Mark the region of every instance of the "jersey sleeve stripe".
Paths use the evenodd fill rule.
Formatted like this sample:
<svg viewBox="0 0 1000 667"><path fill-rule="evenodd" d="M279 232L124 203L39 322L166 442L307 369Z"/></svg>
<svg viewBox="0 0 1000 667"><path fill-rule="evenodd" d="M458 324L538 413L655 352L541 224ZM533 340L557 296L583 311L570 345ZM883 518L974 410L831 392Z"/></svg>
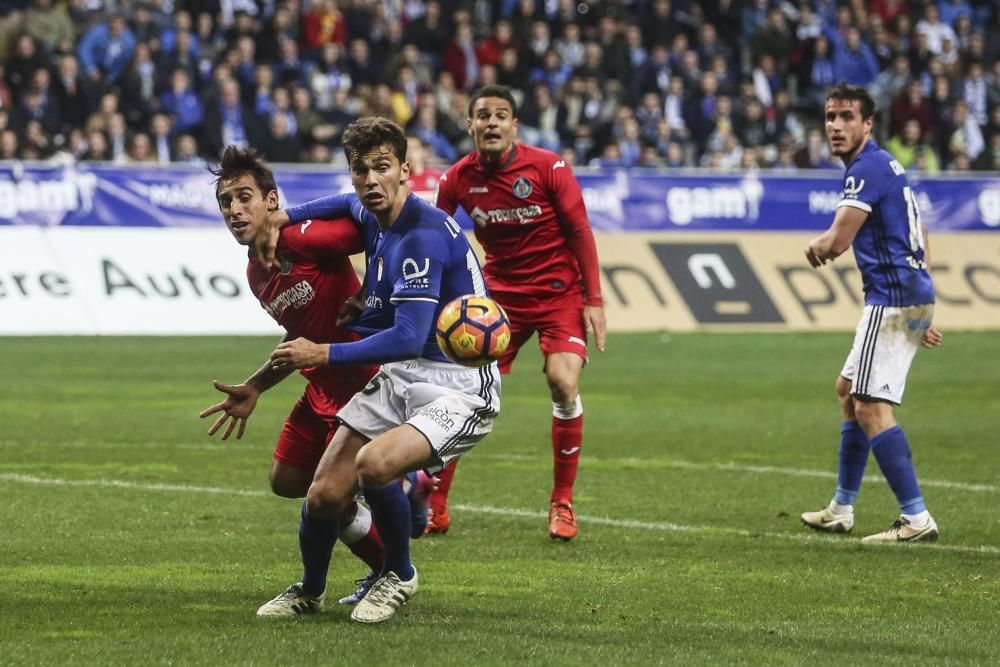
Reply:
<svg viewBox="0 0 1000 667"><path fill-rule="evenodd" d="M390 297L390 303L396 303L402 301L421 301L433 303L438 304L439 300L435 298L425 297L397 297L393 296L395 297Z"/></svg>
<svg viewBox="0 0 1000 667"><path fill-rule="evenodd" d="M864 211L868 213L872 213L872 207L866 203L861 201L849 199L843 199L837 204L837 208L848 206L856 208Z"/></svg>

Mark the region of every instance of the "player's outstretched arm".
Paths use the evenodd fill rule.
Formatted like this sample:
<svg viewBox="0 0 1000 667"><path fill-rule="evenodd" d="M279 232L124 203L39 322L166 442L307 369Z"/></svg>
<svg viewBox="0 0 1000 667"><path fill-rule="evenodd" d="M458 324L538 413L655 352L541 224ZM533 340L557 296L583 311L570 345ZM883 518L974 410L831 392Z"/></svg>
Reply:
<svg viewBox="0 0 1000 667"><path fill-rule="evenodd" d="M275 369L268 361L243 383L236 385L227 385L213 379L215 389L225 394L227 398L202 411L199 416L204 418L217 413L221 413L207 432L209 436L213 435L224 425L228 425L221 438L226 440L238 426L236 439L242 438L247 421L254 410L260 394L274 386L290 375L294 369ZM287 334L283 340L288 340Z"/></svg>

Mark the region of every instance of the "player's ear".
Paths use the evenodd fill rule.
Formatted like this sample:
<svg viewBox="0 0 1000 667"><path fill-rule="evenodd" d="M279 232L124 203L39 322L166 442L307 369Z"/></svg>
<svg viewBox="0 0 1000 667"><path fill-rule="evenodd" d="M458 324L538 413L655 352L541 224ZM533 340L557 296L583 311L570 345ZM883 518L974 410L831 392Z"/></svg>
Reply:
<svg viewBox="0 0 1000 667"><path fill-rule="evenodd" d="M471 117L466 119L467 133L471 136L473 136L474 132L473 131L473 125Z"/></svg>
<svg viewBox="0 0 1000 667"><path fill-rule="evenodd" d="M404 184L408 181L410 172L410 164L408 160L401 163L400 178L400 184Z"/></svg>
<svg viewBox="0 0 1000 667"><path fill-rule="evenodd" d="M279 196L277 190L270 190L265 197L265 201L268 211L275 210L279 207Z"/></svg>

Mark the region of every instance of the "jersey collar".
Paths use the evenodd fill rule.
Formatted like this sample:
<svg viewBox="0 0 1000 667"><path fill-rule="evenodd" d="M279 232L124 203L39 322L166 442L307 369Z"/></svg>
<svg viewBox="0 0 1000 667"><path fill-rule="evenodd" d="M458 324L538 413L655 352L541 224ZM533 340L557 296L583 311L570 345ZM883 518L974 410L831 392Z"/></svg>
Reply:
<svg viewBox="0 0 1000 667"><path fill-rule="evenodd" d="M506 159L502 160L493 173L495 173L503 171L513 163L517 156L518 150L518 146L516 142L514 142ZM478 153L475 153L476 161L480 170L486 172L487 168L483 161Z"/></svg>

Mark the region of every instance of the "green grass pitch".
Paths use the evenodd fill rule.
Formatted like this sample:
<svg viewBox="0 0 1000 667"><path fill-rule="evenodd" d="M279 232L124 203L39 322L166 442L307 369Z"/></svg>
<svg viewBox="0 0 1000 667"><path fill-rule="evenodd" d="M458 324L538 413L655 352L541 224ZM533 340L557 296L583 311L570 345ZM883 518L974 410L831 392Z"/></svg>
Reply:
<svg viewBox="0 0 1000 667"><path fill-rule="evenodd" d="M925 497L942 530L938 544L861 547L858 537L885 528L898 514L891 493L872 462L859 502L854 536L814 535L801 526L798 514L825 504L834 489L839 425L833 382L851 342L850 334L616 334L584 373L585 443L576 496L582 536L568 544L549 541L544 515L551 481L550 407L536 349L527 349L504 384L502 413L494 433L462 462L452 491L454 525L448 536L414 541L412 553L421 573L421 592L390 623L359 627L333 602L318 616L285 622L259 621L253 611L300 576L296 536L299 503L270 496L265 482L274 440L303 382L293 378L264 396L242 442L210 439L196 413L217 399L209 380L240 381L259 365L276 341L258 338L6 338L0 344L0 665L328 665L998 664L1000 655L996 622L1000 591L998 441L1000 429L1000 335L952 332L941 349L920 352L910 375L906 404L896 412L910 438ZM339 546L332 565L329 598L349 592L364 568Z"/></svg>

